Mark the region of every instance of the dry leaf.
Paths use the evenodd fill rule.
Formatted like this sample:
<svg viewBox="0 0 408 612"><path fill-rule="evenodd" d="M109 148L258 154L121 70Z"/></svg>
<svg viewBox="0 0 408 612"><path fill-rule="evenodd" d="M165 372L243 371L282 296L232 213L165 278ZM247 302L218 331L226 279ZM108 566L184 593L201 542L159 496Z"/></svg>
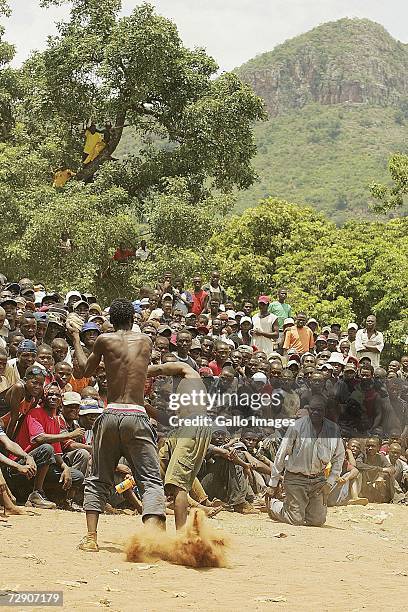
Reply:
<svg viewBox="0 0 408 612"><path fill-rule="evenodd" d="M173 592L172 596L176 598L183 598L187 597L187 593L185 592Z"/></svg>
<svg viewBox="0 0 408 612"><path fill-rule="evenodd" d="M287 600L285 597L281 596L261 596L256 598L255 597L255 601L260 602L277 602L275 603L282 602L286 602Z"/></svg>
<svg viewBox="0 0 408 612"><path fill-rule="evenodd" d="M285 533L283 532L279 532L274 534L273 533L273 537L278 538L285 538L289 536Z"/></svg>

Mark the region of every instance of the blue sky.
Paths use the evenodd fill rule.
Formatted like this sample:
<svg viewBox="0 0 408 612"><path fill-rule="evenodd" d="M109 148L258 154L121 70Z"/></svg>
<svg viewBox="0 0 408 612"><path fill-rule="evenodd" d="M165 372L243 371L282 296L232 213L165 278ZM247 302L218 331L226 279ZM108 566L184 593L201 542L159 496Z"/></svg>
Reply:
<svg viewBox="0 0 408 612"><path fill-rule="evenodd" d="M229 70L260 53L271 50L274 46L321 23L343 17L365 17L381 23L395 38L408 43L406 24L408 20L408 0L312 0L150 0L158 12L172 19L177 23L182 38L187 46L204 46L224 70ZM55 33L54 22L67 14L67 8L40 9L38 0L9 0L14 13L10 19L5 20L6 38L17 46L16 64L21 63L33 49L40 49L44 47L47 35ZM136 0L123 0L123 13L129 13L140 2Z"/></svg>

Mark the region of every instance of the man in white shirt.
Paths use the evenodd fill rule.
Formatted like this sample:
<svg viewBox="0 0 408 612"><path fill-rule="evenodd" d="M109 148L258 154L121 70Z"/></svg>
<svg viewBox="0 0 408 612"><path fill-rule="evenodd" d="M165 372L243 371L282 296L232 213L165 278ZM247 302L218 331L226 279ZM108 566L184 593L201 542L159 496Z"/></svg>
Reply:
<svg viewBox="0 0 408 612"><path fill-rule="evenodd" d="M324 417L327 401L323 395L313 395L307 408L308 415L297 420L293 426L289 426L279 448L272 468L270 482L270 498L267 503L269 515L274 520L295 525L304 525L321 526L325 523L327 511L326 501L328 494L340 475L345 455L344 446L338 426ZM279 480L285 467L284 483L285 497L283 502L276 498ZM331 464L330 473L326 480L324 470L329 463Z"/></svg>
<svg viewBox="0 0 408 612"><path fill-rule="evenodd" d="M357 358L360 360L364 357L368 357L371 361L371 365L375 368L380 366L380 361L381 353L384 347L384 341L382 333L376 330L376 317L373 315L369 315L366 320L366 327L357 331L355 342L355 350Z"/></svg>
<svg viewBox="0 0 408 612"><path fill-rule="evenodd" d="M252 330L253 342L260 351L264 351L268 355L274 351L279 335L278 317L276 315L268 313L268 309L270 301L269 296L261 295L258 299L259 312L252 317L253 328Z"/></svg>
<svg viewBox="0 0 408 612"><path fill-rule="evenodd" d="M147 248L145 240L142 240L140 246L136 251L134 256L142 261L146 261L148 258L150 254L150 250Z"/></svg>

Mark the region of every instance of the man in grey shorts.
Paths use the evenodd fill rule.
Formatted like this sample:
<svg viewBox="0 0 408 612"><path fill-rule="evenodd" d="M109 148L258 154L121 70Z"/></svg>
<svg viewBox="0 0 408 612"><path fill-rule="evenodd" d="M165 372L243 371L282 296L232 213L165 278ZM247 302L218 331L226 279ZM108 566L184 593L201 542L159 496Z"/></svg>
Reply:
<svg viewBox="0 0 408 612"><path fill-rule="evenodd" d="M97 529L99 516L104 510L109 493L114 483L114 472L121 456L127 459L142 495L143 512L141 517L144 522L152 522L163 526L165 522L165 499L162 481L160 475L159 460L154 436L144 404L144 387L147 376L171 376L176 375L189 377L190 373L197 374L184 363L170 363L149 367L152 343L147 335L132 331L134 310L131 301L120 299L114 301L110 308L110 321L115 329L115 333L101 334L96 341L87 360L80 342L79 331L68 321L67 328L71 334L81 376L89 377L94 373L102 358L106 369L108 392L108 407L95 423L94 428L92 474L85 482L84 507L86 514L88 533L79 545L80 549L91 552L98 552Z"/></svg>

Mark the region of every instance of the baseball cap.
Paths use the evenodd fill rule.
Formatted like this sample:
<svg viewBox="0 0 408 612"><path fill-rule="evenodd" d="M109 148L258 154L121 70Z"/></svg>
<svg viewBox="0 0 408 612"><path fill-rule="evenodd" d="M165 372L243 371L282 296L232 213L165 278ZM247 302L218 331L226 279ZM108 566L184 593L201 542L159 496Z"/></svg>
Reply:
<svg viewBox="0 0 408 612"><path fill-rule="evenodd" d="M317 367L318 370L322 370L326 368L327 369L329 370L333 370L333 367L329 362L325 362L327 363L322 364Z"/></svg>
<svg viewBox="0 0 408 612"><path fill-rule="evenodd" d="M73 306L73 310L75 310L81 305L86 305L89 309L89 305L88 302L82 299L81 299L76 302L75 302Z"/></svg>
<svg viewBox="0 0 408 612"><path fill-rule="evenodd" d="M142 298L140 301L140 305L143 306L148 306L149 304L149 298Z"/></svg>
<svg viewBox="0 0 408 612"><path fill-rule="evenodd" d="M87 322L82 326L81 333L84 333L91 330L96 331L100 334L100 328L95 323L91 322Z"/></svg>
<svg viewBox="0 0 408 612"><path fill-rule="evenodd" d="M26 352L32 352L37 353L37 349L36 345L32 340L26 339L22 341L21 341L17 348L17 352L19 353Z"/></svg>
<svg viewBox="0 0 408 612"><path fill-rule="evenodd" d="M71 405L75 404L80 405L82 401L81 395L79 393L73 392L67 392L63 394L62 401L63 405Z"/></svg>
<svg viewBox="0 0 408 612"><path fill-rule="evenodd" d="M170 337L172 332L171 327L167 325L160 325L157 330L157 333L160 335L165 335Z"/></svg>
<svg viewBox="0 0 408 612"><path fill-rule="evenodd" d="M199 370L199 375L202 377L213 377L213 373L210 367L200 367Z"/></svg>
<svg viewBox="0 0 408 612"><path fill-rule="evenodd" d="M248 322L252 324L252 320L251 318L247 316L243 316L240 321L240 325L241 324L245 322Z"/></svg>
<svg viewBox="0 0 408 612"><path fill-rule="evenodd" d="M195 313L191 312L189 313L187 313L185 317L186 319L188 318L197 317L197 315Z"/></svg>
<svg viewBox="0 0 408 612"><path fill-rule="evenodd" d="M198 332L202 335L208 335L209 332L209 328L206 326L202 325L197 327Z"/></svg>
<svg viewBox="0 0 408 612"><path fill-rule="evenodd" d="M163 300L165 299L169 299L173 300L173 295L169 293L165 293L163 294L161 299Z"/></svg>
<svg viewBox="0 0 408 612"><path fill-rule="evenodd" d="M299 362L293 359L292 359L288 361L287 366L288 367L292 366L290 365L296 365L299 369L300 365Z"/></svg>
<svg viewBox="0 0 408 612"><path fill-rule="evenodd" d="M283 326L290 325L294 325L295 323L294 319L289 317L289 318L284 319Z"/></svg>
<svg viewBox="0 0 408 612"><path fill-rule="evenodd" d="M328 360L328 363L335 364L339 364L344 365L344 358L342 354L343 353L336 352L332 352Z"/></svg>
<svg viewBox="0 0 408 612"><path fill-rule="evenodd" d="M246 314L242 311L239 311L235 313L235 317L244 317L245 315Z"/></svg>
<svg viewBox="0 0 408 612"><path fill-rule="evenodd" d="M240 345L237 350L241 351L239 352L249 353L253 354L253 350L251 346L247 345Z"/></svg>
<svg viewBox="0 0 408 612"><path fill-rule="evenodd" d="M309 318L309 321L308 319L307 324L311 323L315 323L318 324L318 321L314 318Z"/></svg>
<svg viewBox="0 0 408 612"><path fill-rule="evenodd" d="M267 378L265 374L261 372L256 372L252 377L253 380L259 382L263 382L265 385L267 382Z"/></svg>
<svg viewBox="0 0 408 612"><path fill-rule="evenodd" d="M322 329L322 333L326 333L324 332L330 333L331 329L330 326L324 326Z"/></svg>
<svg viewBox="0 0 408 612"><path fill-rule="evenodd" d="M353 322L352 322L348 324L347 328L348 330L353 329L357 330L359 329L357 324Z"/></svg>
<svg viewBox="0 0 408 612"><path fill-rule="evenodd" d="M327 342L327 340L325 336L323 335L319 335L316 340L316 342L321 341Z"/></svg>
<svg viewBox="0 0 408 612"><path fill-rule="evenodd" d="M0 303L1 307L3 304L12 304L15 306L17 306L17 303L15 299L11 297L3 297L5 298L1 299Z"/></svg>
<svg viewBox="0 0 408 612"><path fill-rule="evenodd" d="M198 340L194 339L192 341L190 350L196 350L200 349L201 351L201 344Z"/></svg>
<svg viewBox="0 0 408 612"><path fill-rule="evenodd" d="M98 320L104 322L105 320L105 316L104 318L102 314L96 314L89 317L88 323L90 323L94 322Z"/></svg>
<svg viewBox="0 0 408 612"><path fill-rule="evenodd" d="M7 285L6 289L11 292L17 292L19 295L21 287L20 286L18 283L9 283L11 284Z"/></svg>
<svg viewBox="0 0 408 612"><path fill-rule="evenodd" d="M270 304L270 298L268 296L264 295L260 295L258 298L258 303Z"/></svg>
<svg viewBox="0 0 408 612"><path fill-rule="evenodd" d="M78 300L81 300L82 298L81 293L78 291L72 290L67 293L65 297L65 304L68 304L69 299L74 296L78 298Z"/></svg>
<svg viewBox="0 0 408 612"><path fill-rule="evenodd" d="M343 371L350 371L357 372L357 366L352 362L347 362L345 366Z"/></svg>
<svg viewBox="0 0 408 612"><path fill-rule="evenodd" d="M235 311L231 310L227 310L226 312L229 318L230 319L234 319L236 315Z"/></svg>
<svg viewBox="0 0 408 612"><path fill-rule="evenodd" d="M327 339L328 340L335 340L337 343L339 339L337 335L333 333L329 333Z"/></svg>

